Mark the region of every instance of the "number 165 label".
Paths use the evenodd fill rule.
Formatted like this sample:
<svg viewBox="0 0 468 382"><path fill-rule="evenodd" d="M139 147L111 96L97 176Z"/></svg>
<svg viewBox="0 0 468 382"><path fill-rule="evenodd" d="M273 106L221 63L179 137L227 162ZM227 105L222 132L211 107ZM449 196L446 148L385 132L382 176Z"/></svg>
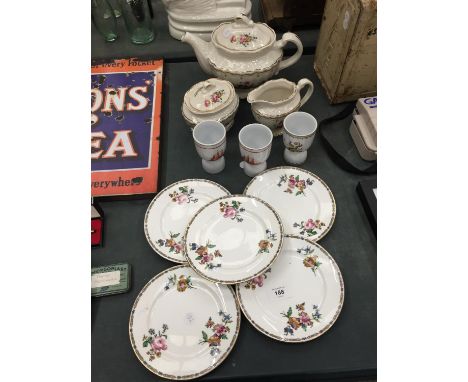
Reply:
<svg viewBox="0 0 468 382"><path fill-rule="evenodd" d="M275 298L282 298L286 296L286 294L285 287L283 286L275 288L272 289L274 299Z"/></svg>

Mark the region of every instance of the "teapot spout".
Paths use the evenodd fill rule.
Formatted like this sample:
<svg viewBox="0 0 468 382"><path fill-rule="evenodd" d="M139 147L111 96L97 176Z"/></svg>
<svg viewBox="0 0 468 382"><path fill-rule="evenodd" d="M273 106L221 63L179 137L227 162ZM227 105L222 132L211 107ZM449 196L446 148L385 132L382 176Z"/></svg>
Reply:
<svg viewBox="0 0 468 382"><path fill-rule="evenodd" d="M211 49L211 43L205 41L196 35L189 32L186 32L181 39L182 42L187 43L192 46L198 61L203 71L208 75L212 75L212 71L208 59L209 52Z"/></svg>

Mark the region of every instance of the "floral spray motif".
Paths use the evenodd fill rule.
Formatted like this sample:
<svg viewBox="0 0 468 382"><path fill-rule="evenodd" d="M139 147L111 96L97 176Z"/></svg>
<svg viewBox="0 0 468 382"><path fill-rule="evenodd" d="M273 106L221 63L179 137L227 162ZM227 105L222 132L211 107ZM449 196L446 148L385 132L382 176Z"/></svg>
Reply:
<svg viewBox="0 0 468 382"><path fill-rule="evenodd" d="M233 322L232 320L232 316L221 311L217 312L221 319L221 323L215 323L212 319L210 316L205 326L205 327L213 332L209 335L202 329L202 338L199 342L199 344L209 343L210 353L212 357L220 353L220 349L219 349L222 340L227 340L228 338L227 334L230 332L229 324Z"/></svg>
<svg viewBox="0 0 468 382"><path fill-rule="evenodd" d="M173 202L176 202L177 204L192 203L197 203L198 199L193 197L194 192L195 192L193 188L188 189L190 188L187 186L180 186L179 188L178 186L178 191L173 191L173 192L169 194L169 196Z"/></svg>
<svg viewBox="0 0 468 382"><path fill-rule="evenodd" d="M221 267L221 263L215 264L213 263L214 259L222 256L221 252L218 249L211 253L210 249L217 247L208 241L204 246L194 243L190 243L190 250L196 252L198 256L194 259L200 262L198 264L205 265L205 269L212 269Z"/></svg>
<svg viewBox="0 0 468 382"><path fill-rule="evenodd" d="M281 187L285 182L287 186L284 192L292 194L296 196L301 195L305 196L305 192L304 192L307 187L312 185L314 181L309 178L305 179L307 180L300 179L299 175L293 176L295 175L287 175L285 174L281 176L277 186Z"/></svg>
<svg viewBox="0 0 468 382"><path fill-rule="evenodd" d="M167 337L166 333L169 327L165 324L162 325L162 330L157 333L152 328L148 330L148 335L143 335L143 347L150 347L146 354L149 355L149 361L153 361L157 356L157 358L161 357L161 352L168 349L167 341Z"/></svg>
<svg viewBox="0 0 468 382"><path fill-rule="evenodd" d="M306 235L309 237L318 234L317 230L322 230L323 226L324 228L326 224L318 220L309 219L305 221L301 221L300 223L295 222L293 225L294 228L299 228L299 234L302 235Z"/></svg>
<svg viewBox="0 0 468 382"><path fill-rule="evenodd" d="M310 255L315 251L309 246L308 246L301 248L297 249L297 253L301 254L302 255L306 255L306 256L303 261L304 266L307 268L311 268L311 269L314 273L315 274L317 270L322 263L318 260L318 256L316 255Z"/></svg>
<svg viewBox="0 0 468 382"><path fill-rule="evenodd" d="M232 44L236 43L245 47L247 47L252 41L257 39L257 36L253 36L249 33L245 33L241 34L235 35L234 34L231 36L230 41Z"/></svg>
<svg viewBox="0 0 468 382"><path fill-rule="evenodd" d="M273 247L273 241L277 241L276 234L267 229L266 232L266 239L260 240L258 244L259 248L257 254L265 253L269 253L269 249Z"/></svg>
<svg viewBox="0 0 468 382"><path fill-rule="evenodd" d="M169 252L172 253L179 254L182 250L183 248L182 241L176 241L175 239L179 237L181 233L177 233L173 234L171 231L170 234L170 238L168 239L158 239L157 243L160 247L164 247L169 248Z"/></svg>
<svg viewBox="0 0 468 382"><path fill-rule="evenodd" d="M284 329L284 335L294 335L294 332L300 328L307 332L307 328L313 326L314 322L320 322L321 314L317 305L313 305L313 312L310 316L305 310L305 302L296 305L297 316L293 316L293 312L291 306L286 313L281 313L282 316L288 319L287 321L287 325Z"/></svg>
<svg viewBox="0 0 468 382"><path fill-rule="evenodd" d="M177 291L182 292L183 292L187 289L194 288L192 284L191 277L191 276L180 275L178 279L176 274L171 275L173 276L168 277L168 280L164 288L164 290L168 290L173 286L177 285Z"/></svg>
<svg viewBox="0 0 468 382"><path fill-rule="evenodd" d="M225 92L225 90L224 89L220 89L215 91L210 95L209 99L205 99L204 103L205 107L209 107L212 104L218 103L222 101L222 98Z"/></svg>
<svg viewBox="0 0 468 382"><path fill-rule="evenodd" d="M223 213L223 217L226 218L230 218L231 220L235 220L242 223L243 219L240 214L241 213L245 211L245 208L241 207L241 202L233 200L234 201L228 202L221 202L219 203L220 207L220 211Z"/></svg>
<svg viewBox="0 0 468 382"><path fill-rule="evenodd" d="M262 287L264 283L264 280L267 279L267 273L269 273L271 272L271 268L268 268L264 273L258 276L257 276L250 280L245 283L245 288L254 290L258 287Z"/></svg>

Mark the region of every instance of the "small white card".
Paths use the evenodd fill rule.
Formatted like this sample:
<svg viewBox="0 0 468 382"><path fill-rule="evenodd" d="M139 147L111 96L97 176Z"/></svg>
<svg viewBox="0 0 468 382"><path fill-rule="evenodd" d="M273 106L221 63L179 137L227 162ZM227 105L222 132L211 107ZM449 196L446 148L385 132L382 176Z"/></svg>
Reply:
<svg viewBox="0 0 468 382"><path fill-rule="evenodd" d="M100 273L92 275L91 280L91 288L98 288L108 286L115 285L120 283L120 271L110 271L112 272L108 272Z"/></svg>
<svg viewBox="0 0 468 382"><path fill-rule="evenodd" d="M272 288L271 291L270 297L272 300L283 299L287 298L286 288L283 286L279 286L281 287Z"/></svg>

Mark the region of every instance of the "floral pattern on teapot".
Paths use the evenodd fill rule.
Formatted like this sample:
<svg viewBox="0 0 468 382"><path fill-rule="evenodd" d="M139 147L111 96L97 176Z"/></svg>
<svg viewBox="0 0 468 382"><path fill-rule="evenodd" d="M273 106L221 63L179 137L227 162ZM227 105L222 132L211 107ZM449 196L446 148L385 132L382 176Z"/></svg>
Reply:
<svg viewBox="0 0 468 382"><path fill-rule="evenodd" d="M239 44L244 46L245 47L249 46L252 41L257 39L257 37L255 36L253 36L249 33L245 33L237 35L232 35L230 39L230 42L234 44Z"/></svg>

